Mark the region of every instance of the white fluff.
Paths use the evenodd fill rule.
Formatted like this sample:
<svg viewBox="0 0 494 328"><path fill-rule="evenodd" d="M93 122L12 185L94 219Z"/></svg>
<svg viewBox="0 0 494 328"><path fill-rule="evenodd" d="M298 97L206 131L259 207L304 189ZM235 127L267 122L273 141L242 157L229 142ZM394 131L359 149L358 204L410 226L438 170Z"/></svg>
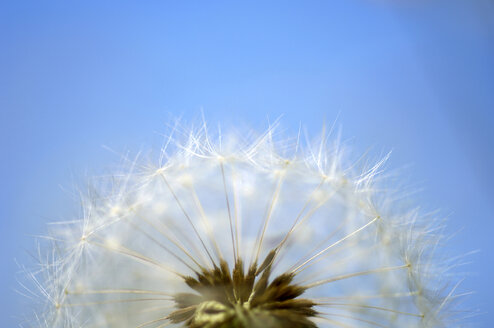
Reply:
<svg viewBox="0 0 494 328"><path fill-rule="evenodd" d="M313 320L319 327L451 327L455 325L450 309L455 298L451 281L445 281L445 267L435 253L440 240L435 221L405 207L389 189L380 172L385 160L366 166L363 159L353 162L347 159L339 142L329 145L325 136L318 142L301 146L299 140L279 140L273 127L260 136L211 135L204 126L183 136L169 138L156 166L135 161L124 174L99 179L82 200L84 217L80 220L58 225L51 236L49 249L42 245L42 267L31 276L43 301L34 318L22 325L28 327L173 327L165 317L175 309L171 294L189 290L179 275L192 275L197 266L212 267L212 262L224 257L232 268L235 257L242 257L246 262L265 257L270 250L283 242L283 247L275 261L274 274L296 272L296 283L312 287L303 295L319 304L317 310L322 314Z"/></svg>

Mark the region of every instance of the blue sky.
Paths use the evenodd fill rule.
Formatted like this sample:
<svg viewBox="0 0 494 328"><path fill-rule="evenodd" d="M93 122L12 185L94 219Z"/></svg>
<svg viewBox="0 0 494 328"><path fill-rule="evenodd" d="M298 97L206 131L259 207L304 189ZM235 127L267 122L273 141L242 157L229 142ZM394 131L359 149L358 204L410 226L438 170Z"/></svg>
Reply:
<svg viewBox="0 0 494 328"><path fill-rule="evenodd" d="M28 263L34 244L32 236L42 233L47 222L73 215L75 202L71 193L85 176L116 163L118 158L104 147L133 153L159 144L170 118L181 117L189 121L199 118L202 109L211 125L265 128L268 121L282 116L282 126L289 131L296 131L300 123L309 131L319 131L324 121L341 125L344 137L360 152L370 148L377 155L393 150L390 168L407 167L404 174L409 184L422 189L415 197L424 210L436 210L449 220L448 232L454 234L448 246L453 255L478 250L459 271L469 272L461 290L476 292L465 300L465 308L484 313L467 321L486 328L494 319L492 303L494 266L493 240L494 122L494 4L487 0L409 1L314 1L212 2L190 1L19 1L0 2L0 182L0 255L2 259L0 309L2 326L14 327L30 302L15 292L18 267L15 262Z"/></svg>

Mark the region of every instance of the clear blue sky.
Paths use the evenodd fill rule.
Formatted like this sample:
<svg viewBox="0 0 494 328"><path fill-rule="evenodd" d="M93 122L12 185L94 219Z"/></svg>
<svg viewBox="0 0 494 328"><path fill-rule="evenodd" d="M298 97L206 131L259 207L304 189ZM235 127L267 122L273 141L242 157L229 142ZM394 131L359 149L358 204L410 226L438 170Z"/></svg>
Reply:
<svg viewBox="0 0 494 328"><path fill-rule="evenodd" d="M29 302L15 292L18 267L14 260L26 263L34 245L32 235L42 233L46 222L62 219L74 208L70 193L85 174L119 161L102 144L123 153L127 148L133 152L158 144L170 117L198 118L201 108L212 124L265 127L268 116L271 120L283 115L282 124L287 130L296 131L300 122L310 131L319 131L323 121L332 122L338 117L345 139L350 139L358 150L372 149L378 154L393 149L391 169L411 165L405 172L409 182L424 189L416 198L425 210L439 209L439 214L449 218L449 233L458 232L450 241L452 254L463 254L476 249L481 251L466 258L472 263L459 269L471 273L463 283L462 290L477 292L465 301L465 307L485 313L470 320L481 327L490 327L493 321L494 269L494 192L494 4L491 0L397 1L249 1L17 1L0 2L0 255L2 262L0 270L0 327L14 327Z"/></svg>

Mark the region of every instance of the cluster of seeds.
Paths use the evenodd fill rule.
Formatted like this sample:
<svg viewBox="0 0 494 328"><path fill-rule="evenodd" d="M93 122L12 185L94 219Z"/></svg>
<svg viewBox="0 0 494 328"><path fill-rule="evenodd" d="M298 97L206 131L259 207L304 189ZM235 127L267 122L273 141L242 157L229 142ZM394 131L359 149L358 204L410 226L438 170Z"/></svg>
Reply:
<svg viewBox="0 0 494 328"><path fill-rule="evenodd" d="M442 280L445 272L434 251L439 241L434 222L403 206L396 195L385 190L388 186L380 173L384 160L371 164L364 159L348 161L339 143L330 145L324 137L319 143L300 147L299 141L277 141L273 128L261 136L245 138L218 136L214 139L204 127L184 138L169 138L156 165L126 160L125 170L93 184L82 198L82 214L80 218L57 224L50 238L51 248L43 255L39 270L30 275L43 298L43 304L33 320L26 321L25 326L58 328L85 327L132 327L145 328L180 327L200 328L359 327L449 327L453 325L449 310L454 302L454 289L440 289L448 283Z"/></svg>

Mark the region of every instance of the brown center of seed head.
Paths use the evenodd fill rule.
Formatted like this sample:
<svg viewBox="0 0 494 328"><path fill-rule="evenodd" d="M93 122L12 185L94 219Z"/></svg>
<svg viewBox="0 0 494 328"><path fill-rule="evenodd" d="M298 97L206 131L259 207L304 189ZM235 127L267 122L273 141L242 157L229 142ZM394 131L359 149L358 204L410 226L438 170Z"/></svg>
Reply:
<svg viewBox="0 0 494 328"><path fill-rule="evenodd" d="M189 276L184 278L185 283L197 293L180 293L173 296L177 309L168 316L172 323L183 323L186 327L195 328L280 328L284 327L305 328L315 328L316 326L310 319L318 314L314 309L315 303L307 299L299 298L307 288L291 283L295 275L291 273L281 274L270 282L271 265L277 250L272 250L260 266L255 263L249 267L248 271L244 273L243 261L238 259L231 273L227 263L223 260L211 270L204 269L196 273L196 277Z"/></svg>

